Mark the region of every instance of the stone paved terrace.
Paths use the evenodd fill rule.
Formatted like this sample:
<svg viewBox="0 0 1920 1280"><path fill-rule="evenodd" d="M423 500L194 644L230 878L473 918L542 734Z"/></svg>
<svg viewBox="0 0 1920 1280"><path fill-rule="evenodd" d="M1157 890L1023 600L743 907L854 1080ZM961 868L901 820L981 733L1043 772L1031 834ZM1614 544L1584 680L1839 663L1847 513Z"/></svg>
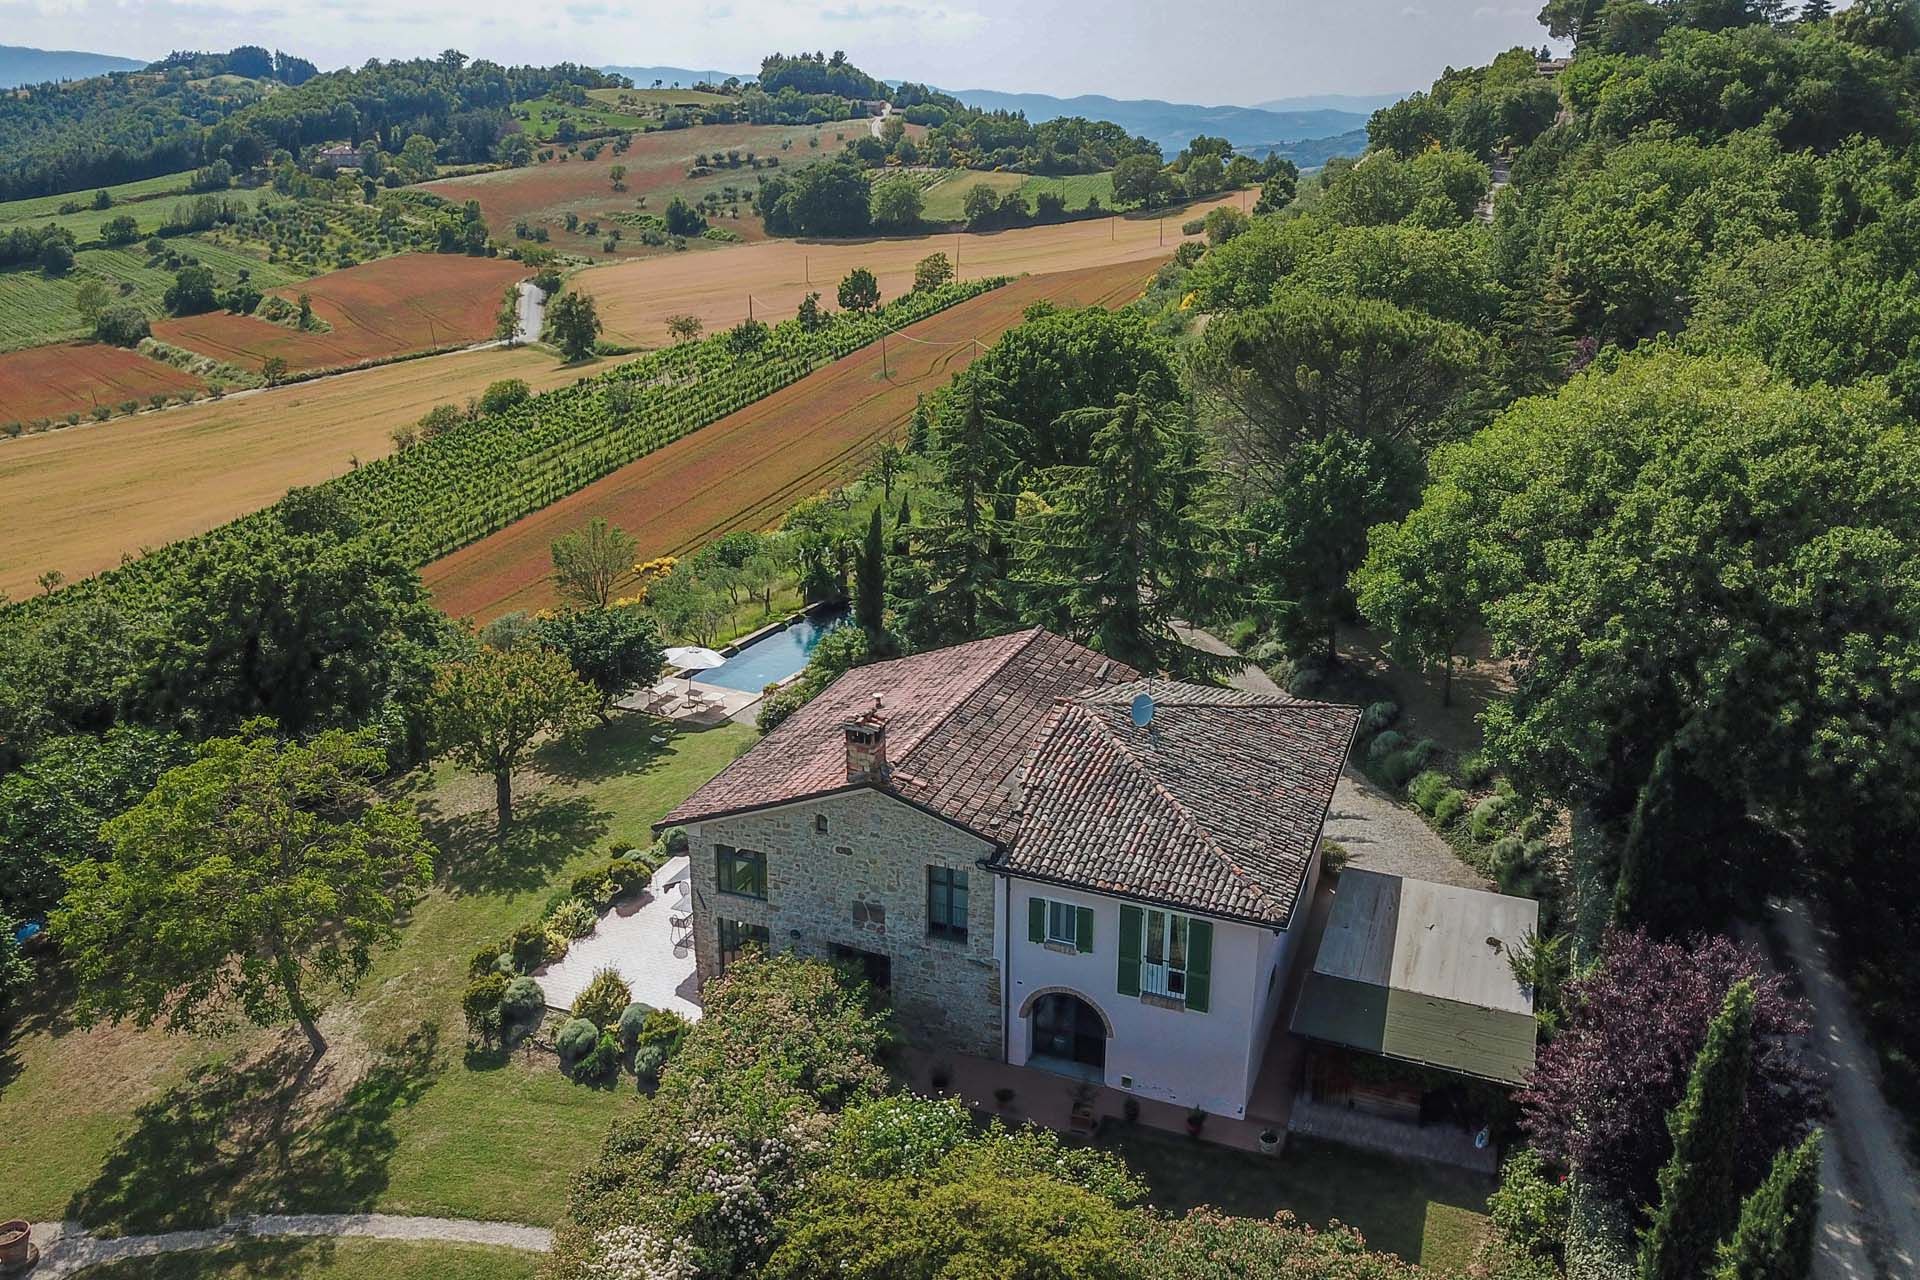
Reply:
<svg viewBox="0 0 1920 1280"><path fill-rule="evenodd" d="M698 1020L701 1010L690 930L674 931L670 918L690 912L690 870L688 857L680 856L661 866L648 889L616 904L601 919L593 934L575 941L561 960L535 971L550 1007L567 1010L599 969L612 968L626 980L635 1001Z"/></svg>

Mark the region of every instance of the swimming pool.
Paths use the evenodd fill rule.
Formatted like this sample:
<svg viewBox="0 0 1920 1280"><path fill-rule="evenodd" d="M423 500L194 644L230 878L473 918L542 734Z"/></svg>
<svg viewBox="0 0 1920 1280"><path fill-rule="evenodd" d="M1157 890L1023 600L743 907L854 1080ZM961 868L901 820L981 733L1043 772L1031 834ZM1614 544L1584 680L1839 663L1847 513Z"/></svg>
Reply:
<svg viewBox="0 0 1920 1280"><path fill-rule="evenodd" d="M723 665L693 674L699 683L757 693L769 684L783 681L799 673L805 666L812 651L826 635L848 623L848 613L841 611L820 611L754 642L731 657Z"/></svg>

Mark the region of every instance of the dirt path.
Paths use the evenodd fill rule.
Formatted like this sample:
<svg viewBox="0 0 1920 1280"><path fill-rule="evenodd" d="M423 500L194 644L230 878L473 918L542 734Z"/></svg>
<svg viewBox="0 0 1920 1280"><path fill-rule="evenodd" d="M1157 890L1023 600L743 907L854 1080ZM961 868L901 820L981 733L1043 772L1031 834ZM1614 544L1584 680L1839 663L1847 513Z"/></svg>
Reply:
<svg viewBox="0 0 1920 1280"><path fill-rule="evenodd" d="M33 1224L33 1238L41 1250L41 1262L31 1273L35 1278L61 1276L123 1260L213 1248L243 1237L294 1238L351 1237L396 1241L476 1244L540 1253L551 1251L552 1233L549 1229L508 1223L381 1214L253 1215L232 1220L217 1228L171 1232L158 1235L100 1238L76 1223Z"/></svg>
<svg viewBox="0 0 1920 1280"><path fill-rule="evenodd" d="M1880 1091L1876 1061L1855 1018L1847 991L1831 969L1827 932L1803 900L1775 906L1772 922L1813 1008L1811 1046L1832 1079L1832 1114L1821 1169L1822 1199L1813 1273L1816 1280L1909 1280L1920 1275L1920 1176L1902 1148L1903 1125Z"/></svg>

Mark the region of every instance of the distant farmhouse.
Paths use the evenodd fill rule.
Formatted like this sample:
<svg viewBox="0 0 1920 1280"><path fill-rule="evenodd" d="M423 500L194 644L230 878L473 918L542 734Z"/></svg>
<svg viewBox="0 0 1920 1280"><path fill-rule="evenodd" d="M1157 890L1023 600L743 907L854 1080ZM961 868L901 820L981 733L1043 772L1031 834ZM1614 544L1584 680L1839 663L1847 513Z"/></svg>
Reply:
<svg viewBox="0 0 1920 1280"><path fill-rule="evenodd" d="M1347 1053L1394 1057L1463 1076L1513 1084L1532 1063L1532 997L1513 980L1503 953L1533 924L1521 900L1355 873L1355 892L1320 896L1322 828L1359 719L1351 707L1155 679L1039 628L852 670L664 818L689 837L693 945L700 982L713 981L750 945L847 961L885 992L911 1041L931 1052L1053 1073L1151 1101L1249 1122L1283 1123L1306 1058L1337 1063ZM1395 929L1423 909L1456 924L1402 944ZM1338 1067L1317 1069L1323 1100L1342 1083ZM1396 1091L1371 1090L1389 1113L1402 1104ZM1305 1019L1291 1035L1286 1014L1298 1001Z"/></svg>

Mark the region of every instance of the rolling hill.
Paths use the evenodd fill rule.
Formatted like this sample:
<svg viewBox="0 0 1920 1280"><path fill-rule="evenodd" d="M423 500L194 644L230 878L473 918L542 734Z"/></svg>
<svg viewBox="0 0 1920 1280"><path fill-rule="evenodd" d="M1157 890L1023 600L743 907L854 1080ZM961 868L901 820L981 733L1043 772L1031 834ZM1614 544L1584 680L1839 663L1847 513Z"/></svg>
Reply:
<svg viewBox="0 0 1920 1280"><path fill-rule="evenodd" d="M116 71L136 70L148 65L145 61L108 55L76 51L52 51L20 46L0 45L0 89L57 80L83 79Z"/></svg>
<svg viewBox="0 0 1920 1280"><path fill-rule="evenodd" d="M1244 153L1259 155L1270 149L1286 150L1289 144L1341 135L1365 126L1367 116L1356 112L1329 110L1276 112L1237 106L1209 106L1170 103L1156 100L1119 100L1101 95L1088 95L1064 99L1042 94L1017 94L986 90L951 91L961 101L984 110L1019 110L1035 123L1067 115L1108 120L1159 143L1169 157L1199 133L1225 137Z"/></svg>

